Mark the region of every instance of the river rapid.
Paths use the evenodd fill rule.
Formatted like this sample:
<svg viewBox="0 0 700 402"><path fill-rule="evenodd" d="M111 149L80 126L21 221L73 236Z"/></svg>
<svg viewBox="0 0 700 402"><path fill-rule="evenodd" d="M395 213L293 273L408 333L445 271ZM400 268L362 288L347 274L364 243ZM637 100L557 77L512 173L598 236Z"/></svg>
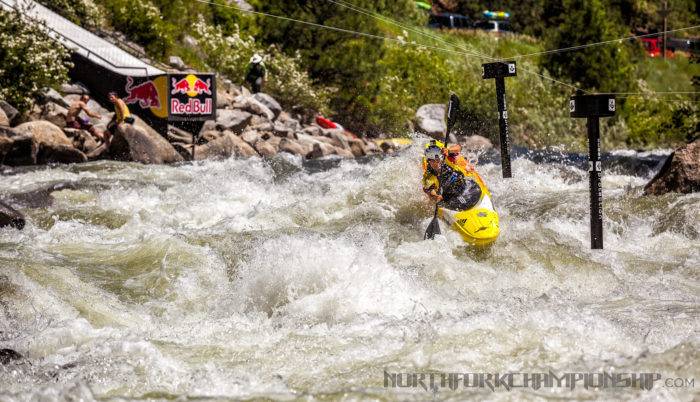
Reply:
<svg viewBox="0 0 700 402"><path fill-rule="evenodd" d="M443 235L430 242L421 239L433 211L419 188L418 145L394 156L360 162L349 160L320 167L281 154L271 161L233 159L175 166L152 166L114 162L7 171L0 175L0 195L28 215L25 230L0 229L0 347L18 351L24 357L0 366L0 400L242 399L323 400L531 400L573 398L599 400L698 400L700 387L668 387L665 378L700 379L700 194L642 197L641 188L650 177L608 168L603 175L605 250L589 250L588 172L571 165L516 159L511 180L502 180L499 165L483 162L478 168L492 191L501 220L501 237L489 251L470 249L442 223ZM392 373L660 373L651 390L629 387L597 389L554 387L505 389L484 387L394 388L386 376Z"/></svg>

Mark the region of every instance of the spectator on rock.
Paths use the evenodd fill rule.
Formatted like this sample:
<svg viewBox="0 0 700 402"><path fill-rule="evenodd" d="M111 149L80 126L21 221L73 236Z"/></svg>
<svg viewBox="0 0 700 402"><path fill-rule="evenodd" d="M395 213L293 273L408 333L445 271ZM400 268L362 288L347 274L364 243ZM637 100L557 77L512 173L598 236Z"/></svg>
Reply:
<svg viewBox="0 0 700 402"><path fill-rule="evenodd" d="M86 106L90 99L89 95L85 94L71 104L66 116L66 124L68 128L86 130L98 139L104 141L104 134L97 131L97 130L90 122L88 118L79 116L81 112L84 112L88 117L99 118L99 114L92 111Z"/></svg>
<svg viewBox="0 0 700 402"><path fill-rule="evenodd" d="M252 93L257 93L261 92L264 82L266 74L266 70L263 61L262 57L258 54L254 54L250 60L245 78L246 82L248 83L251 88Z"/></svg>
<svg viewBox="0 0 700 402"><path fill-rule="evenodd" d="M114 135L116 130L120 124L125 123L133 124L135 120L130 114L128 107L124 101L118 97L114 91L109 94L109 100L114 104L115 112L114 116L109 123L107 127L109 133L111 134L107 141L111 140L111 135Z"/></svg>

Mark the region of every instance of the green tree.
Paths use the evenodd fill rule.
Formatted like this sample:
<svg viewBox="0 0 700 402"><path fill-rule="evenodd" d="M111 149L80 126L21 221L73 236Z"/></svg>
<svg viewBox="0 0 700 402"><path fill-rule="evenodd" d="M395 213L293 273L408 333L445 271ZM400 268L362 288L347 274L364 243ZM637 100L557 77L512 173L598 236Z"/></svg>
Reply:
<svg viewBox="0 0 700 402"><path fill-rule="evenodd" d="M624 92L634 87L633 74L634 69L630 60L632 46L625 43L612 43L604 45L563 52L546 54L540 61L541 66L549 70L552 76L572 82L587 90L595 90L603 92ZM566 17L557 29L546 35L546 49L558 49L583 44L588 44L611 40L626 36L626 30L621 26L614 23L608 16L601 0L563 0L564 7L567 11Z"/></svg>
<svg viewBox="0 0 700 402"><path fill-rule="evenodd" d="M34 96L44 87L54 87L68 81L67 74L71 64L68 51L48 35L41 25L25 20L23 12L18 9L8 12L0 9L0 82L4 83L0 87L0 96L21 111L27 111L30 107Z"/></svg>
<svg viewBox="0 0 700 402"><path fill-rule="evenodd" d="M380 89L379 82L384 73L378 63L383 58L385 51L385 43L381 40L351 34L313 27L295 22L261 17L258 21L263 43L274 44L287 53L299 52L313 80L318 83L338 89L331 103L332 109L345 111L340 120L351 129L362 131L367 129L368 112ZM328 26L380 36L387 35L377 20L371 17L327 1L298 0L294 1L280 0L266 0L255 2L257 10L268 13ZM352 4L396 19L422 22L413 0L353 0Z"/></svg>

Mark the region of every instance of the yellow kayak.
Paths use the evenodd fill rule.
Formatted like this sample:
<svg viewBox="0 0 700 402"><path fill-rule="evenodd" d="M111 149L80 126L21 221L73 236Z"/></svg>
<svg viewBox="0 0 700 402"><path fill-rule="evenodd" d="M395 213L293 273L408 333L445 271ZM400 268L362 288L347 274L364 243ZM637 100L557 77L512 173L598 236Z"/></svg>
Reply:
<svg viewBox="0 0 700 402"><path fill-rule="evenodd" d="M438 216L460 234L465 242L475 246L487 246L495 242L500 234L499 221L499 217L493 205L490 192L477 172L469 172L467 176L471 175L479 185L482 193L480 200L474 207L466 210L456 211L442 207L438 208Z"/></svg>
<svg viewBox="0 0 700 402"><path fill-rule="evenodd" d="M491 193L481 177L472 166L467 169L468 162L459 155L445 160L451 167L460 171L471 184L470 190L455 200L460 201L451 205L471 205L466 209L454 210L444 206L438 207L438 217L448 224L451 228L460 234L464 241L471 245L478 246L488 246L496 241L500 233L499 216L493 205ZM444 149L445 145L437 140L430 143ZM427 168L427 162L424 156L422 163L424 174ZM455 158L461 158L460 162Z"/></svg>

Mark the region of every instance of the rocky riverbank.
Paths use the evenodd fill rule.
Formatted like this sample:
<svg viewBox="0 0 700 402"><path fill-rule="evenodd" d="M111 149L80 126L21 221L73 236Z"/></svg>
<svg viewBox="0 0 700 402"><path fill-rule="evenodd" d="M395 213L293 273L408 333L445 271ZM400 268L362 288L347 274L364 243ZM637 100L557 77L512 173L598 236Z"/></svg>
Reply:
<svg viewBox="0 0 700 402"><path fill-rule="evenodd" d="M61 93L48 89L28 114L21 115L10 105L3 102L0 109L0 164L11 166L36 165L56 163L81 163L94 160L107 159L148 163L173 163L192 159L193 152L196 160L233 157L271 157L282 151L308 159L326 157L352 158L393 152L397 147L391 142L379 146L373 141L360 138L343 129L324 129L314 123L306 123L284 110L275 99L264 93L252 94L244 88L230 84L217 94L217 119L206 123L194 141L192 134L170 126L165 138L138 118L134 125L121 125L108 147L86 131L66 128L65 120L69 105L87 90L77 85L65 85ZM92 99L87 106L101 116L89 119L98 131L103 131L114 114Z"/></svg>

